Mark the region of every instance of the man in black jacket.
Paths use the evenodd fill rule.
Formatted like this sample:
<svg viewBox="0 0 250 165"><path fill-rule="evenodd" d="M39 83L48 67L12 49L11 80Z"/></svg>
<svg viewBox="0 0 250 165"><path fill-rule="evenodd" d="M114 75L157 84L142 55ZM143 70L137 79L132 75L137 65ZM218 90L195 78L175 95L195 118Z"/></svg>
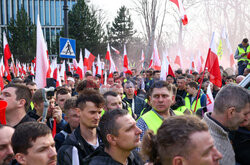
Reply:
<svg viewBox="0 0 250 165"><path fill-rule="evenodd" d="M59 149L58 154L58 164L61 165L69 165L73 164L72 161L72 157L78 157L79 159L79 163L83 165L83 158L84 158L93 152L98 147L102 145L102 142L101 137L97 128L101 117L102 108L104 104L104 99L100 94L98 91L88 89L84 91L83 91L81 95L78 97L76 103L78 113L79 111L80 117L80 126L73 131L67 138L61 148ZM73 154L72 150L77 150L77 152L73 152L79 154Z"/></svg>
<svg viewBox="0 0 250 165"><path fill-rule="evenodd" d="M136 151L132 151L139 146L140 142L140 135L142 131L136 126L136 123L132 116L128 114L128 111L119 109L115 109L107 112L104 114L100 122L100 132L103 139L104 145L104 149L100 147L93 153L87 157L84 161L84 165L119 165L123 164L132 165L142 165L143 163L140 157Z"/></svg>

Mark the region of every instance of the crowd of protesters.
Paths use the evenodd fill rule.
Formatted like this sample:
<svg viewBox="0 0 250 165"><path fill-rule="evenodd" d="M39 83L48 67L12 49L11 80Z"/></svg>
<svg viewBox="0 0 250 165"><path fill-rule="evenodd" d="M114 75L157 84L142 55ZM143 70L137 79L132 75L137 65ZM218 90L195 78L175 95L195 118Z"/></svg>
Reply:
<svg viewBox="0 0 250 165"><path fill-rule="evenodd" d="M6 83L1 93L0 100L8 102L5 110L6 124L0 123L0 165L16 164L29 165L45 165L49 164L68 165L140 165L144 164L165 165L179 165L183 164L190 165L211 165L215 164L228 165L245 165L250 164L250 91L238 85L249 72L249 68L245 68L241 75L232 75L221 67L222 87L217 87L209 82L209 72L201 73L178 70L175 71L175 76L167 75L165 81L160 80L160 71L152 69L138 71L134 68L123 73L114 72L112 77L107 78L107 84L103 83L102 75L93 75L91 71L87 71L83 80L80 80L79 75L75 73L67 72L67 79L62 79L62 84L44 98L44 89L37 89L34 77L30 75L22 79L17 77ZM206 93L209 84L211 86L214 103L213 111L208 111L206 107L208 102ZM56 82L52 79L47 79L47 87L55 86ZM47 106L47 115L44 117L44 110ZM201 83L202 75L204 75L203 81ZM238 53L243 50L239 49Z"/></svg>

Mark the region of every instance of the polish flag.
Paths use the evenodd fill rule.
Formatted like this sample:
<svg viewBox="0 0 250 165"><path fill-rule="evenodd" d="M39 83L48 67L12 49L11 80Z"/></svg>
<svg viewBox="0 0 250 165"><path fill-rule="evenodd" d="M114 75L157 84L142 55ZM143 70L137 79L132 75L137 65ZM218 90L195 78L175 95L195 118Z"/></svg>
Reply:
<svg viewBox="0 0 250 165"><path fill-rule="evenodd" d="M124 71L125 73L128 69L128 60L127 56L126 45L124 45L124 49L123 62Z"/></svg>
<svg viewBox="0 0 250 165"><path fill-rule="evenodd" d="M109 78L112 77L113 77L113 72L117 71L115 64L111 56L110 57L110 67L109 74Z"/></svg>
<svg viewBox="0 0 250 165"><path fill-rule="evenodd" d="M169 62L167 56L168 58L168 53L167 49L164 53L163 51L163 57L161 70L161 74L160 79L166 81L166 77L167 75L171 75L171 76L175 77L175 75Z"/></svg>
<svg viewBox="0 0 250 165"><path fill-rule="evenodd" d="M153 52L150 60L150 63L148 69L152 68L153 66Z"/></svg>
<svg viewBox="0 0 250 165"><path fill-rule="evenodd" d="M117 55L121 54L120 53L118 50L111 46L111 49L114 50Z"/></svg>
<svg viewBox="0 0 250 165"><path fill-rule="evenodd" d="M235 69L235 61L231 45L229 41L229 38L226 32L226 30L224 26L221 37L226 40L227 47L229 51L230 57L230 67Z"/></svg>
<svg viewBox="0 0 250 165"><path fill-rule="evenodd" d="M57 66L56 70L57 71L55 72L59 74L56 74L56 86L57 87L62 85L61 80L61 78L59 72L60 74L59 69Z"/></svg>
<svg viewBox="0 0 250 165"><path fill-rule="evenodd" d="M35 75L34 69L34 65L35 64L31 63L31 72L30 70L31 75Z"/></svg>
<svg viewBox="0 0 250 165"><path fill-rule="evenodd" d="M78 73L81 81L84 77L84 67L83 63L84 65L83 60L82 53L82 49L80 49L79 61L78 66L76 71L77 75Z"/></svg>
<svg viewBox="0 0 250 165"><path fill-rule="evenodd" d="M197 69L199 74L203 71L202 66L204 61L202 56L201 55L200 50L198 53L198 60Z"/></svg>
<svg viewBox="0 0 250 165"><path fill-rule="evenodd" d="M63 77L65 82L67 82L66 70L65 61L65 59L61 65L60 76Z"/></svg>
<svg viewBox="0 0 250 165"><path fill-rule="evenodd" d="M176 4L179 10L180 14L180 16L182 20L183 25L186 25L188 23L188 19L184 8L182 2L182 0L169 0L172 2Z"/></svg>
<svg viewBox="0 0 250 165"><path fill-rule="evenodd" d="M90 54L90 50L89 52L85 47L84 65L84 68L85 74L88 69L89 70L91 70L93 62L94 62L95 58L95 57L91 52ZM85 70L85 66L87 69L86 71Z"/></svg>
<svg viewBox="0 0 250 165"><path fill-rule="evenodd" d="M141 58L140 62L143 63L141 65L141 69L145 68L144 67L144 63L145 57L143 50L142 51Z"/></svg>
<svg viewBox="0 0 250 165"><path fill-rule="evenodd" d="M37 24L37 37L36 54L36 74L35 79L38 89L40 88L44 88L46 86L46 82L47 72L49 68L49 64L48 61L46 45L42 30L39 18L39 16L38 15Z"/></svg>
<svg viewBox="0 0 250 165"><path fill-rule="evenodd" d="M157 46L156 41L154 41L154 45L153 58L153 67L152 65L153 69L157 70L161 70L161 63L159 54Z"/></svg>
<svg viewBox="0 0 250 165"><path fill-rule="evenodd" d="M55 59L57 58L53 59L50 66L51 68L51 72L50 77L53 77L56 81L57 77L57 73L60 73L58 72L57 71L57 59Z"/></svg>
<svg viewBox="0 0 250 165"><path fill-rule="evenodd" d="M76 59L73 59L73 67L75 72L77 68L78 67L78 63L77 63Z"/></svg>
<svg viewBox="0 0 250 165"><path fill-rule="evenodd" d="M108 43L107 47L107 51L105 59L110 61L110 57L111 55L109 43Z"/></svg>
<svg viewBox="0 0 250 165"><path fill-rule="evenodd" d="M207 110L208 112L212 112L213 110L214 104L214 100L211 89L211 85L209 84L207 88L207 94L206 92L207 101L207 105L206 103Z"/></svg>
<svg viewBox="0 0 250 165"><path fill-rule="evenodd" d="M102 76L102 69L101 64L102 66L101 62L99 54L98 53L97 62L96 73Z"/></svg>
<svg viewBox="0 0 250 165"><path fill-rule="evenodd" d="M223 86L222 85L222 80L219 66L219 62L218 57L216 53L217 52L216 50L216 46L214 40L214 34L213 32L211 43L210 42L210 47L208 53L207 60L206 58L205 68L207 68L209 73L210 73L210 82L211 82L215 85L219 87Z"/></svg>
<svg viewBox="0 0 250 165"><path fill-rule="evenodd" d="M181 69L182 67L182 63L181 52L179 48L178 53L175 59L174 64L176 64L180 66Z"/></svg>
<svg viewBox="0 0 250 165"><path fill-rule="evenodd" d="M5 57L2 56L0 64L0 77L3 77L4 75L5 68L4 65L3 58Z"/></svg>
<svg viewBox="0 0 250 165"><path fill-rule="evenodd" d="M194 63L194 58L195 57L191 56L191 62L189 72L191 74L194 72L192 71L196 71L195 62Z"/></svg>
<svg viewBox="0 0 250 165"><path fill-rule="evenodd" d="M9 66L8 61L11 57L11 53L10 50L6 36L5 32L3 32L3 41L4 55L4 60L5 70L7 74L7 78L10 82L11 80L11 78L9 70Z"/></svg>

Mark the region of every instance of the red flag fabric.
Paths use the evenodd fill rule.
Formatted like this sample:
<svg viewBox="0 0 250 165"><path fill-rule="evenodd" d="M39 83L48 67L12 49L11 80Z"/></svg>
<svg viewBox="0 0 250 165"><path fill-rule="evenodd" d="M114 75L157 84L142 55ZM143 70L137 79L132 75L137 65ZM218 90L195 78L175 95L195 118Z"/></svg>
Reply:
<svg viewBox="0 0 250 165"><path fill-rule="evenodd" d="M54 118L53 125L52 133L53 139L55 137L56 133L56 118Z"/></svg>
<svg viewBox="0 0 250 165"><path fill-rule="evenodd" d="M153 58L153 69L157 70L161 70L161 62L158 50L157 46L156 41L154 41L154 45Z"/></svg>
<svg viewBox="0 0 250 165"><path fill-rule="evenodd" d="M87 67L87 70L91 70L92 69L92 65L95 59L95 56L89 51L85 48L85 52L84 63L84 67Z"/></svg>
<svg viewBox="0 0 250 165"><path fill-rule="evenodd" d="M0 100L0 123L4 125L6 125L6 118L5 111L6 113L7 102L3 100Z"/></svg>
<svg viewBox="0 0 250 165"><path fill-rule="evenodd" d="M219 66L219 62L218 57L216 53L217 52L216 50L216 46L214 40L214 32L213 34L210 46L208 53L207 60L206 58L205 68L207 68L209 73L210 73L210 81L215 85L219 87L223 86L222 85L222 80Z"/></svg>
<svg viewBox="0 0 250 165"><path fill-rule="evenodd" d="M11 81L9 69L8 61L11 57L11 54L9 46L7 40L5 32L3 32L3 39L4 53L4 60L5 70L7 73L7 78L10 82Z"/></svg>

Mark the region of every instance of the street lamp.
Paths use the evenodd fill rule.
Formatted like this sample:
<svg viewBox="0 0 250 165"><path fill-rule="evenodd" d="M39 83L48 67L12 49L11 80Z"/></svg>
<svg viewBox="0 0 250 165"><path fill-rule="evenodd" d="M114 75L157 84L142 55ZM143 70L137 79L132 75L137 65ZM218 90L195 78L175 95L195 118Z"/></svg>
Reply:
<svg viewBox="0 0 250 165"><path fill-rule="evenodd" d="M64 37L67 38L68 38L68 11L67 13L68 9L67 1L69 0L64 0L64 4L63 8L64 12Z"/></svg>

